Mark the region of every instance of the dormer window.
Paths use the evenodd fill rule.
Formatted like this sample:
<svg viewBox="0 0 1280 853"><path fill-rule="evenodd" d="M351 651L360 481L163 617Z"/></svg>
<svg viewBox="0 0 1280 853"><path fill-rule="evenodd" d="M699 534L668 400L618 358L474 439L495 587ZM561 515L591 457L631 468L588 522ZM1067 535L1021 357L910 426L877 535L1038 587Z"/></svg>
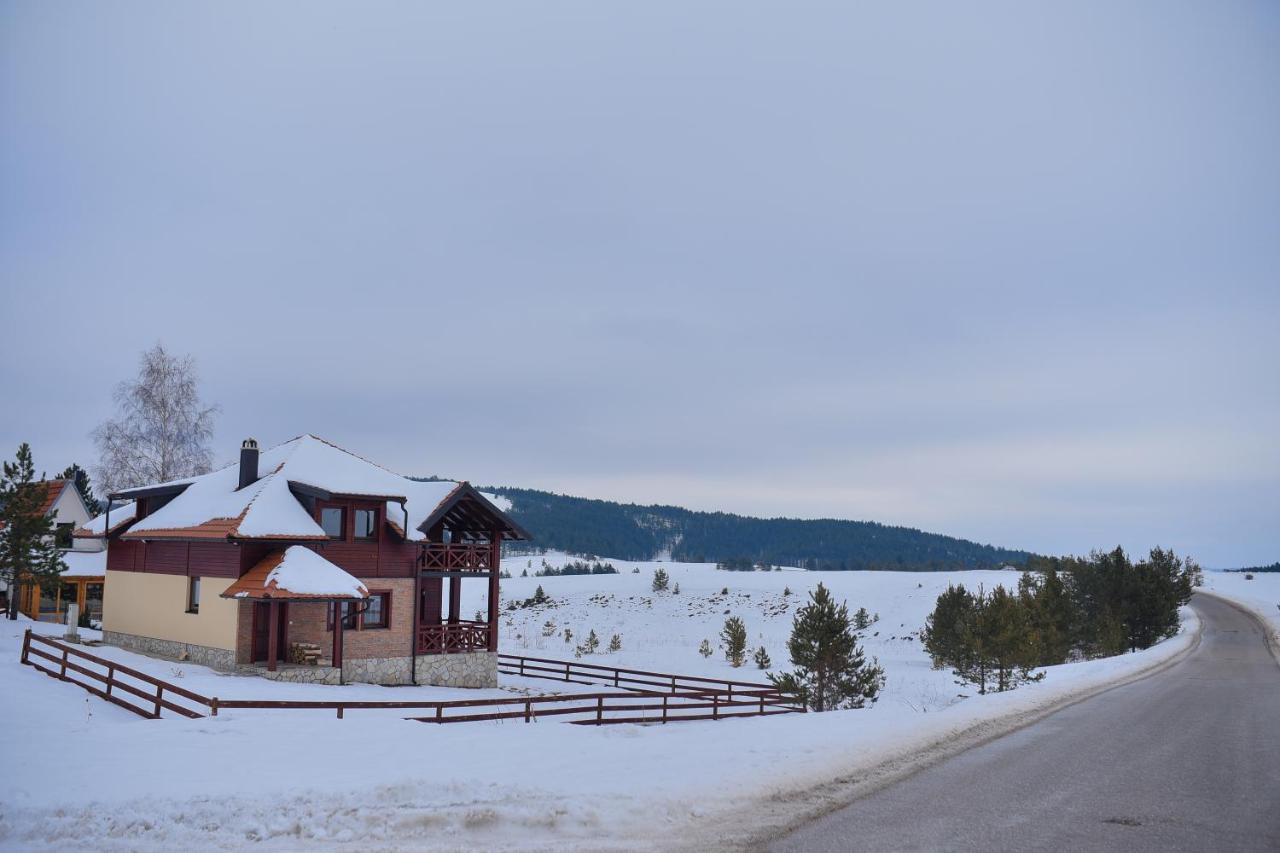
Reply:
<svg viewBox="0 0 1280 853"><path fill-rule="evenodd" d="M354 536L355 540L372 541L377 539L378 510L374 509L355 509L354 514Z"/></svg>
<svg viewBox="0 0 1280 853"><path fill-rule="evenodd" d="M323 507L320 512L320 523L325 534L331 539L341 540L345 538L345 509L341 507Z"/></svg>

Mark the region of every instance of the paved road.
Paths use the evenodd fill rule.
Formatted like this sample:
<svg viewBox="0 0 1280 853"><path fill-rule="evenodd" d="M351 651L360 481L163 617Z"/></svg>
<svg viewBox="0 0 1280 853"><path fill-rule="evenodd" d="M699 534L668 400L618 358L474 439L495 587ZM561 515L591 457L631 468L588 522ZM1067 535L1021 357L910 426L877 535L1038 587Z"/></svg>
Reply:
<svg viewBox="0 0 1280 853"><path fill-rule="evenodd" d="M803 827L771 846L774 851L1127 851L1280 851L1280 671L1257 624L1238 611L1208 596L1197 595L1192 602L1204 623L1203 642L1189 657L1163 672L1064 709L1024 729L935 765Z"/></svg>

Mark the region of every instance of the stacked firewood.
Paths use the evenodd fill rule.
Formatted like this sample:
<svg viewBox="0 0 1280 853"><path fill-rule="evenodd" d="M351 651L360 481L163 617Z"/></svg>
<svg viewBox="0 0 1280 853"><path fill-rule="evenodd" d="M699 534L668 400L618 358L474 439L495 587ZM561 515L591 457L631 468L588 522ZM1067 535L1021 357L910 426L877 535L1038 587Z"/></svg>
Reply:
<svg viewBox="0 0 1280 853"><path fill-rule="evenodd" d="M302 665L317 666L321 656L321 649L319 645L312 643L297 642L289 644L288 659L290 663Z"/></svg>

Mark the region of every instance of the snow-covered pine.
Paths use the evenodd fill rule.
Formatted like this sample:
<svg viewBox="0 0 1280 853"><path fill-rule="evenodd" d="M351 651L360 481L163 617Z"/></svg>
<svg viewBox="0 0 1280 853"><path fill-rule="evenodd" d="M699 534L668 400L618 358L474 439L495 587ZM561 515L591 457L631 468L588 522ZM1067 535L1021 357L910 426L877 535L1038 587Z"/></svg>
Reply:
<svg viewBox="0 0 1280 853"><path fill-rule="evenodd" d="M747 631L744 623L739 616L730 616L725 622L721 634L724 645L726 657L733 667L740 667L744 661L747 637Z"/></svg>
<svg viewBox="0 0 1280 853"><path fill-rule="evenodd" d="M668 590L669 578L668 574L663 567L658 567L655 571L653 576L652 587L652 592L662 592Z"/></svg>
<svg viewBox="0 0 1280 853"><path fill-rule="evenodd" d="M810 601L797 612L788 646L792 664L796 667L792 672L767 676L775 686L818 712L843 708L861 708L874 701L885 682L884 672L874 657L869 663L854 634L846 603L837 606L825 584L820 583L810 595Z"/></svg>

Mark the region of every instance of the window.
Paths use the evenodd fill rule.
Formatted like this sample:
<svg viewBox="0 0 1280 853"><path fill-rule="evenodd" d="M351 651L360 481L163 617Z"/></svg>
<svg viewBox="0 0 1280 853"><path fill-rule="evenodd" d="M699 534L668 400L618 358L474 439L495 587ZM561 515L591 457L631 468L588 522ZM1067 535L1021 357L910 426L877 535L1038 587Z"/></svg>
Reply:
<svg viewBox="0 0 1280 853"><path fill-rule="evenodd" d="M389 593L371 594L367 602L367 606L362 615L362 627L367 629L374 628L387 628L387 620L388 610L386 606Z"/></svg>
<svg viewBox="0 0 1280 853"><path fill-rule="evenodd" d="M75 523L57 523L55 531L55 543L58 548L69 548L73 547L72 534L75 528Z"/></svg>
<svg viewBox="0 0 1280 853"><path fill-rule="evenodd" d="M389 627L391 592L374 592L362 605L358 602L342 601L343 623L344 630L359 630L380 629ZM328 606L326 630L333 630L334 603L330 602ZM360 607L364 608L362 613Z"/></svg>
<svg viewBox="0 0 1280 853"><path fill-rule="evenodd" d="M378 512L374 509L356 509L354 513L354 538L358 540L377 540L377 528Z"/></svg>
<svg viewBox="0 0 1280 853"><path fill-rule="evenodd" d="M355 608L355 602L345 601L342 602L343 626L344 630L352 630L358 627L357 621L359 615ZM327 630L333 630L334 602L329 602L327 616Z"/></svg>
<svg viewBox="0 0 1280 853"><path fill-rule="evenodd" d="M321 512L321 526L327 536L332 539L345 539L345 510L341 507L322 507Z"/></svg>
<svg viewBox="0 0 1280 853"><path fill-rule="evenodd" d="M191 577L188 581L188 588L187 613L197 614L199 612L200 594L200 577Z"/></svg>

